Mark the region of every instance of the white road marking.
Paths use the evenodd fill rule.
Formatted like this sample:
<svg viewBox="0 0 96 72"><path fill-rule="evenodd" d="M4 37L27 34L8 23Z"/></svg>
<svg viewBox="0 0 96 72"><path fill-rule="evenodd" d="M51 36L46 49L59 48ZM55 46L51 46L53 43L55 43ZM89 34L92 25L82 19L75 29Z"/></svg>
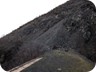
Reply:
<svg viewBox="0 0 96 72"><path fill-rule="evenodd" d="M35 59L34 59L25 63L24 64L14 68L15 69L13 69L7 72L19 72L30 66L35 63L41 60L42 58L43 57Z"/></svg>

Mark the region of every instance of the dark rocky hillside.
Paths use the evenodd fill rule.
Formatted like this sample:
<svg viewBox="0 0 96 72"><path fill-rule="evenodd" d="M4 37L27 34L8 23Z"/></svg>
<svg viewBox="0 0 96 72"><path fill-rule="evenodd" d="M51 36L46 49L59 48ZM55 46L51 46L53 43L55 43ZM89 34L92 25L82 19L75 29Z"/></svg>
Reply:
<svg viewBox="0 0 96 72"><path fill-rule="evenodd" d="M47 13L29 22L5 36L0 39L0 61L1 65L5 70L9 70L26 62L30 60L40 56L47 52L60 49L65 49L66 52L70 51L72 49L79 53L88 59L95 63L96 61L96 10L95 5L91 2L87 0L70 0L66 2L66 3L59 6Z"/></svg>

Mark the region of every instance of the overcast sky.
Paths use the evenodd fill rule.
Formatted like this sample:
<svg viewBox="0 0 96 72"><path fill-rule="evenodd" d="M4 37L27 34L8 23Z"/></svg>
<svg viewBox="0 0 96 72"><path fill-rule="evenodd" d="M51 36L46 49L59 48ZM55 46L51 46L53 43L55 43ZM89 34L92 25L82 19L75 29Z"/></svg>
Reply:
<svg viewBox="0 0 96 72"><path fill-rule="evenodd" d="M22 25L38 16L47 12L59 5L67 1L68 0L0 0L0 37L5 35L8 34L8 33Z"/></svg>
<svg viewBox="0 0 96 72"><path fill-rule="evenodd" d="M20 26L31 20L32 20L40 15L41 15L49 11L59 5L67 1L68 0L0 0L0 37L1 37L9 33L15 29L16 29ZM96 0L90 0L93 2L96 4ZM0 72L5 72L1 69L0 67ZM91 71L94 72L96 71L96 70L93 70L95 71Z"/></svg>

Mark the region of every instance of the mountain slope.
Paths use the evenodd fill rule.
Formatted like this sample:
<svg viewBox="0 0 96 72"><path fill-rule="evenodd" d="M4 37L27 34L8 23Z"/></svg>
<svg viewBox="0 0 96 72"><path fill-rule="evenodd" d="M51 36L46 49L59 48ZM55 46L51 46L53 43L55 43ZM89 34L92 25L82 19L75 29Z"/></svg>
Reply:
<svg viewBox="0 0 96 72"><path fill-rule="evenodd" d="M67 50L65 51L70 51L68 50L73 49L77 52L86 57L93 62L96 62L96 25L96 11L95 7L93 3L87 0L72 0L68 1L64 4L61 5L57 7L51 11L31 21L26 24L15 30L11 33L5 36L0 39L0 61L2 66L5 70L9 70L26 62L33 59L38 57L49 51L61 49L63 48Z"/></svg>

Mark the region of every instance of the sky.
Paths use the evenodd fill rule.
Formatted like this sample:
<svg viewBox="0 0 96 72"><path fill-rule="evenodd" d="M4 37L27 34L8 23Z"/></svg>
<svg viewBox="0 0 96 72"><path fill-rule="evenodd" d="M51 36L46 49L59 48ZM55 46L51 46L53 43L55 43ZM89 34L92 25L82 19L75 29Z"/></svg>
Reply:
<svg viewBox="0 0 96 72"><path fill-rule="evenodd" d="M7 34L18 28L20 26L21 26L26 23L43 14L46 13L51 10L57 6L66 2L68 0L0 0L0 37L2 37ZM0 72L5 72L1 67L0 68ZM96 0L92 0L90 1L94 2L95 6L96 4ZM93 71L90 72L95 72L96 70L96 68L94 68Z"/></svg>

